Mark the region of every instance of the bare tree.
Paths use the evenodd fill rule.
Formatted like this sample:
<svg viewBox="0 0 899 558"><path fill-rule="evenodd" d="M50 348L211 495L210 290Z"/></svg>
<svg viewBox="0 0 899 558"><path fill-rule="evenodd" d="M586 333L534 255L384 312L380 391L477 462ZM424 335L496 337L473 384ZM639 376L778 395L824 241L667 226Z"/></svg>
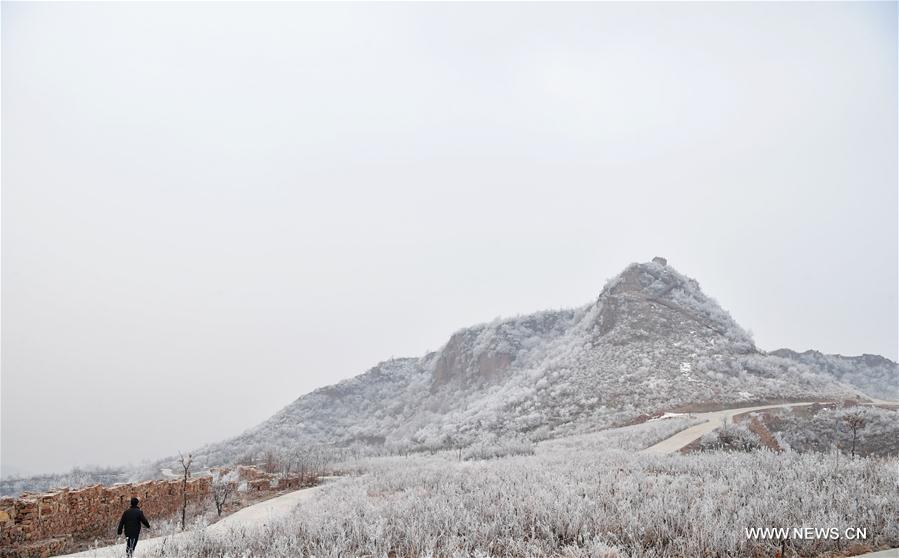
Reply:
<svg viewBox="0 0 899 558"><path fill-rule="evenodd" d="M235 465L253 466L255 463L255 458L253 452L247 451L240 455L235 461Z"/></svg>
<svg viewBox="0 0 899 558"><path fill-rule="evenodd" d="M186 459L179 451L179 461L183 470L182 489L182 496L183 500L181 518L181 527L184 531L186 524L186 512L188 499L187 494L187 483L190 476L190 469L192 462L192 457L189 453Z"/></svg>
<svg viewBox="0 0 899 558"><path fill-rule="evenodd" d="M279 466L278 457L275 452L275 451L271 449L267 449L264 454L262 463L263 469L266 473L272 474L278 471Z"/></svg>
<svg viewBox="0 0 899 558"><path fill-rule="evenodd" d="M292 448L283 450L279 458L279 471L282 477L287 478L293 473L296 474L300 459L301 451L299 447L294 447Z"/></svg>

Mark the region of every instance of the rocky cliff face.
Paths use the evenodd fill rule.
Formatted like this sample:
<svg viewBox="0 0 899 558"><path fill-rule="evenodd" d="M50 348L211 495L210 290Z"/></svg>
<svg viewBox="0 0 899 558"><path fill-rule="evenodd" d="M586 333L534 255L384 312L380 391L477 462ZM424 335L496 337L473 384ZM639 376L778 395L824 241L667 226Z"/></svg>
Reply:
<svg viewBox="0 0 899 558"><path fill-rule="evenodd" d="M768 354L758 351L749 335L712 299L704 294L695 280L680 274L660 258L652 262L631 265L604 287L595 301L576 309L544 312L477 325L454 333L443 348L422 357L385 361L360 376L303 396L264 423L231 440L204 448L197 453L211 464L227 462L241 454L271 446L322 443L429 444L436 447L451 440L456 444L487 436L555 436L595 429L641 414L691 404L719 405L774 400L856 397L882 380L871 381L869 371L876 370L877 378L899 380L896 364L884 359L875 366L846 368L830 359L831 367L821 366L815 359L779 352Z"/></svg>
<svg viewBox="0 0 899 558"><path fill-rule="evenodd" d="M455 333L448 342L436 355L433 365L431 388L432 392L450 384L457 387L472 386L484 386L502 382L508 373L516 366L522 364L528 350L534 345L562 335L571 326L575 311L540 312L514 320L507 320L471 327Z"/></svg>

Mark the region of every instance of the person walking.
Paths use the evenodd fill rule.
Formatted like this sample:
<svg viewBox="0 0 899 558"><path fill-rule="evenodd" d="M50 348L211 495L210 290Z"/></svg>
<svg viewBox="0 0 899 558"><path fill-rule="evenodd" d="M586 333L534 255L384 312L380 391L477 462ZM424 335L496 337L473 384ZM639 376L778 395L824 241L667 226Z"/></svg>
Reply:
<svg viewBox="0 0 899 558"><path fill-rule="evenodd" d="M143 512L139 507L139 499L133 496L130 501L131 507L123 513L117 528L117 534L120 535L124 532L126 537L126 554L128 558L132 557L139 537L142 525L149 529L150 525Z"/></svg>

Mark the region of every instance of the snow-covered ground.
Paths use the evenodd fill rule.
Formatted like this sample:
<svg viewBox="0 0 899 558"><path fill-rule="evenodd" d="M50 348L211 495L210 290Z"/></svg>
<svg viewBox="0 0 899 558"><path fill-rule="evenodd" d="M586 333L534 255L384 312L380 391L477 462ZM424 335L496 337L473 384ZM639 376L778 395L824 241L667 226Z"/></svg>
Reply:
<svg viewBox="0 0 899 558"><path fill-rule="evenodd" d="M438 541L447 548L501 551L488 541L501 540L504 551L518 550L534 556L555 556L563 550L573 556L626 556L636 548L655 556L675 556L682 552L739 552L749 547L728 535L747 522L800 521L826 506L833 507L834 521L856 521L854 506L864 506L880 543L896 541L896 528L883 521L892 509L881 497L892 481L891 464L885 461L848 460L836 454L772 454L767 452L670 455L739 414L778 407L809 405L813 403L755 406L682 416L538 444L536 455L460 463L454 453L360 460L358 470L366 475L284 495L239 511L207 528L139 541L136 558L189 555L210 551L252 556L293 556L303 552L321 555L385 554L398 544L408 544L409 555L426 555ZM124 555L123 544L69 555L84 558L110 558ZM627 538L645 530L666 532L664 546L646 546L638 539ZM722 534L711 541L694 536L697 523ZM871 558L899 557L898 549L864 555ZM825 481L841 474L846 486L837 490ZM699 503L711 499L718 503L713 513ZM759 478L770 484L769 490L757 491ZM729 494L740 494L750 502L738 504ZM559 533L572 539L560 550ZM612 515L596 508L608 505L617 512ZM660 505L679 507L659 515ZM793 497L800 493L814 496L801 501ZM591 534L587 526L594 525L599 531ZM454 525L452 534L445 531L446 525Z"/></svg>
<svg viewBox="0 0 899 558"><path fill-rule="evenodd" d="M858 555L854 558L899 558L899 548L893 548L895 549L891 549L860 555Z"/></svg>

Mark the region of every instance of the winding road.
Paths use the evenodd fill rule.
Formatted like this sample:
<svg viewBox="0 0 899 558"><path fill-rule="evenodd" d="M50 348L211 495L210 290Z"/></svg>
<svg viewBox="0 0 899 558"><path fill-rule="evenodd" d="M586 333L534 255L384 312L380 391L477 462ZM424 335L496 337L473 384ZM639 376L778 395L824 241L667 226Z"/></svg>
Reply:
<svg viewBox="0 0 899 558"><path fill-rule="evenodd" d="M642 450L641 453L652 454L664 454L677 452L696 440L722 426L725 421L731 421L734 416L750 412L769 409L813 405L812 401L807 403L779 404L732 409L692 414L696 418L705 419L705 421L678 432L670 437Z"/></svg>
<svg viewBox="0 0 899 558"><path fill-rule="evenodd" d="M731 421L734 416L746 413L769 409L807 406L822 402L803 402L797 403L775 404L722 410L703 413L695 413L691 415L706 421L690 427L677 433L670 437L642 450L641 453L654 454L664 454L676 452L710 432L720 427L726 421ZM864 405L899 405L899 402L872 399L870 402L860 403Z"/></svg>

